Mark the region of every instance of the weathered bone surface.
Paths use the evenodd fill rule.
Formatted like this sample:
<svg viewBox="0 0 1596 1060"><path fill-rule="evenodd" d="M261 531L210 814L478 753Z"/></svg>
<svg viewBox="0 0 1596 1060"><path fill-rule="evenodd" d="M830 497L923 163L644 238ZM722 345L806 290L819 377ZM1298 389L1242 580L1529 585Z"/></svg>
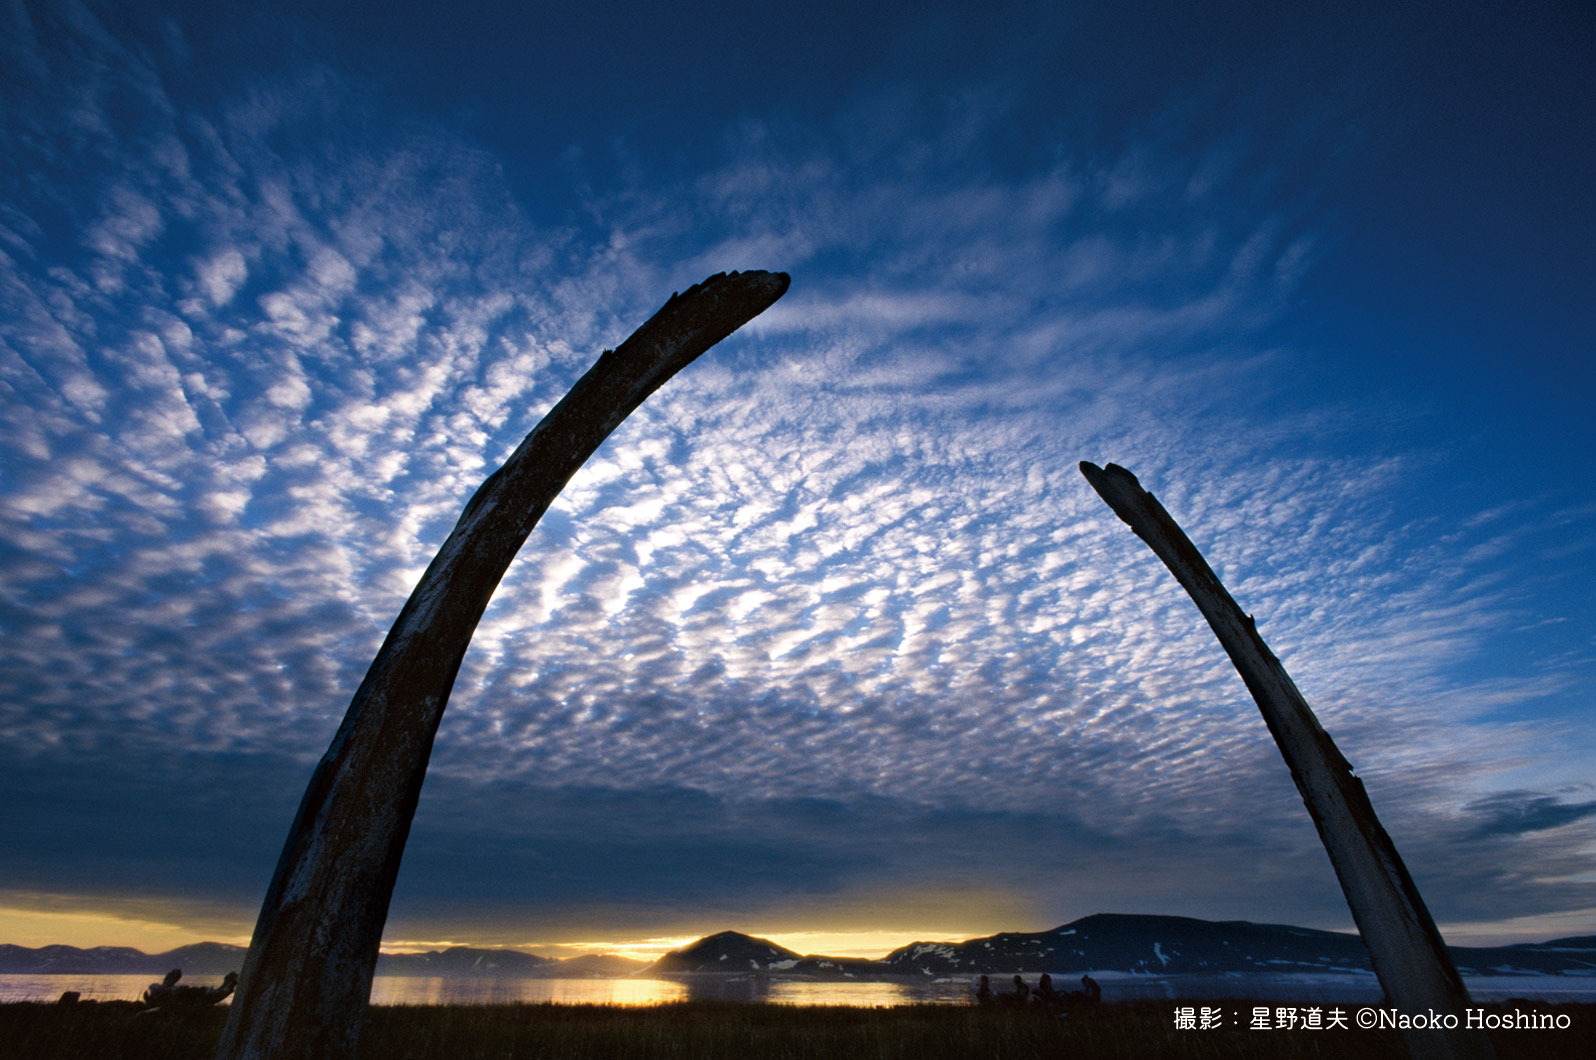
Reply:
<svg viewBox="0 0 1596 1060"><path fill-rule="evenodd" d="M776 301L790 281L782 273L749 272L717 275L673 298L623 344L602 356L475 494L394 623L306 790L264 901L221 1041L219 1060L353 1058L390 900L437 728L470 637L500 579L539 518L576 470L634 408L679 370Z"/></svg>
<svg viewBox="0 0 1596 1060"><path fill-rule="evenodd" d="M1195 602L1246 683L1282 753L1328 853L1390 1006L1407 1015L1454 1014L1461 1023L1470 998L1422 899L1391 840L1377 818L1363 786L1284 669L1258 634L1253 618L1244 614L1184 532L1129 471L1112 463L1102 469L1083 461L1079 468L1096 491L1168 567ZM1494 1055L1483 1031L1408 1031L1407 1042L1414 1057L1487 1060Z"/></svg>

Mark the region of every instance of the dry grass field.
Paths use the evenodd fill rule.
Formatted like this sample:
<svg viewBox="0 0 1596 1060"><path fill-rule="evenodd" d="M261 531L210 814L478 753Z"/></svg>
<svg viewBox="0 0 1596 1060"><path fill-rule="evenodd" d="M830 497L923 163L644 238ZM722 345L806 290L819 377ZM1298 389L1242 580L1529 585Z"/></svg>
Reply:
<svg viewBox="0 0 1596 1060"><path fill-rule="evenodd" d="M1406 1054L1396 1032L1349 1030L1247 1030L1246 1003L1227 1003L1227 1009L1242 1016L1239 1027L1208 1030L1176 1029L1173 1002L1123 1002L1104 1005L1090 1015L1061 1018L975 1007L922 1005L875 1009L694 1002L644 1007L536 1004L489 1006L397 1006L372 1009L363 1040L363 1055L374 1060L701 1060L732 1057L765 1060L1039 1060L1045 1058L1128 1060L1162 1057L1202 1060L1285 1058L1403 1059ZM210 1060L225 1016L221 1008L184 1016L142 1012L128 1003L59 1005L16 1003L0 1005L0 1057L12 1060ZM1536 1006L1536 1012L1567 1013L1571 1029L1491 1032L1500 1060L1596 1057L1596 1005Z"/></svg>

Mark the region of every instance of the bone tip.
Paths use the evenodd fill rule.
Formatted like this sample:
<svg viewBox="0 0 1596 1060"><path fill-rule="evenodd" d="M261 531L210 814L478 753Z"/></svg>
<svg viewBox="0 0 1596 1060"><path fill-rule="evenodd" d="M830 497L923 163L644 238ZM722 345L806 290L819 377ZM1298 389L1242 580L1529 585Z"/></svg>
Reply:
<svg viewBox="0 0 1596 1060"><path fill-rule="evenodd" d="M790 275L784 272L760 270L748 270L742 272L734 271L726 275L728 279L741 279L745 284L762 289L774 300L784 294L790 285Z"/></svg>
<svg viewBox="0 0 1596 1060"><path fill-rule="evenodd" d="M1101 475L1106 479L1112 479L1122 486L1141 489L1141 485L1136 475L1124 467L1114 463L1109 463L1101 470Z"/></svg>
<svg viewBox="0 0 1596 1060"><path fill-rule="evenodd" d="M1145 492L1135 475L1125 468L1115 463L1109 463L1101 468L1088 461L1080 461L1079 470L1096 491L1107 498L1109 491L1120 496L1133 495Z"/></svg>
<svg viewBox="0 0 1596 1060"><path fill-rule="evenodd" d="M763 295L772 302L781 297L790 286L790 275L786 273L761 270L733 270L712 275L688 289L688 294L723 284L729 284L742 293ZM682 296L678 293L672 295L672 300Z"/></svg>
<svg viewBox="0 0 1596 1060"><path fill-rule="evenodd" d="M1080 461L1079 470L1092 486L1100 492L1108 485L1113 472L1117 469L1117 465L1110 463L1105 467L1101 467L1089 461Z"/></svg>

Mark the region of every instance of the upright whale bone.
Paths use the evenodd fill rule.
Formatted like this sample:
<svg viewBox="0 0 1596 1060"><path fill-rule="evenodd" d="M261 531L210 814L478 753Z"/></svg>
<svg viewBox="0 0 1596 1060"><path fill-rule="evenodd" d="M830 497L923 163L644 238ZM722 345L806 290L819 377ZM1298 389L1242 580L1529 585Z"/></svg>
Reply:
<svg viewBox="0 0 1596 1060"><path fill-rule="evenodd" d="M672 298L618 348L606 351L476 492L399 614L307 787L264 900L217 1053L219 1060L347 1060L354 1057L390 900L436 732L468 643L498 583L535 524L573 474L630 412L674 374L776 301L789 287L787 274L754 271L716 275Z"/></svg>
<svg viewBox="0 0 1596 1060"><path fill-rule="evenodd" d="M1195 602L1248 687L1285 760L1329 856L1390 1007L1408 1016L1451 1015L1462 1021L1470 1004L1468 992L1418 891L1387 832L1380 823L1363 786L1284 669L1258 633L1254 619L1243 612L1181 528L1130 471L1111 463L1104 469L1083 461L1079 468L1093 488L1166 565ZM1408 1049L1419 1060L1490 1060L1495 1055L1483 1030L1406 1030Z"/></svg>

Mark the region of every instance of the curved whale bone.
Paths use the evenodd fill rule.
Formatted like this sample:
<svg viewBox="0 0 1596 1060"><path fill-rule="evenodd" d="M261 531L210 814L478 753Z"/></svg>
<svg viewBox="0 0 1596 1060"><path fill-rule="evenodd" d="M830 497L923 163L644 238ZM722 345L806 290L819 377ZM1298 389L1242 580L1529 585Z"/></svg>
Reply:
<svg viewBox="0 0 1596 1060"><path fill-rule="evenodd" d="M1284 669L1257 632L1255 620L1243 612L1178 524L1128 470L1110 463L1105 469L1082 461L1080 471L1108 505L1149 546L1191 596L1245 682L1285 760L1329 856L1390 1007L1411 1017L1433 1012L1462 1020L1470 1002L1468 992L1422 899L1390 837L1380 823L1363 786ZM1491 1060L1494 1054L1483 1030L1406 1030L1409 1052L1423 1060Z"/></svg>
<svg viewBox="0 0 1596 1060"><path fill-rule="evenodd" d="M634 408L674 374L776 301L789 287L787 274L755 271L716 275L672 298L626 341L600 358L476 492L392 626L304 794L264 900L217 1054L220 1060L269 1057L320 1060L354 1057L388 908L436 732L468 643L499 581L535 524L572 475Z"/></svg>

